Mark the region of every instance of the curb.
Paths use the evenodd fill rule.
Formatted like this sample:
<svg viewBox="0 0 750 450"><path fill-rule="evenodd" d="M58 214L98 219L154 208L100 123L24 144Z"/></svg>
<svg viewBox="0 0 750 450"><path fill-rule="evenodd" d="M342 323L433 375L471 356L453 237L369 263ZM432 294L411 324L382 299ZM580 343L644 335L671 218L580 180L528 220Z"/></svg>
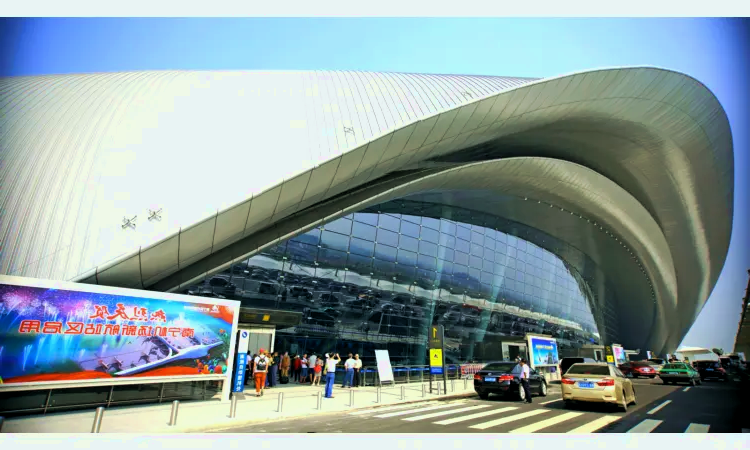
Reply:
<svg viewBox="0 0 750 450"><path fill-rule="evenodd" d="M239 420L235 422L224 424L210 425L188 428L174 431L182 433L193 433L210 431L217 432L222 432L225 430L240 427L247 425L256 425L274 422L281 420L303 417L318 416L346 413L354 411L373 409L398 405L406 405L437 401L445 401L477 396L476 392L465 392L467 393L446 395L438 398L427 398L402 402L385 404L379 404L357 407L357 406L344 410L324 411L314 414L307 412L302 412L278 417L271 419L259 419Z"/></svg>

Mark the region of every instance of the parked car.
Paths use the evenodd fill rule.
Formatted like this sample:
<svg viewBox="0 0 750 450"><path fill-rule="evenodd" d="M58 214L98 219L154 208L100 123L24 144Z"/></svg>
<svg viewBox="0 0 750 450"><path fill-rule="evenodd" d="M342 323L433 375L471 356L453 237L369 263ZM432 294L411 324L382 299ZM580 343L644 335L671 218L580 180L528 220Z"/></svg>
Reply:
<svg viewBox="0 0 750 450"><path fill-rule="evenodd" d="M659 373L659 376L662 380L664 384L675 384L683 382L687 383L693 386L701 384L701 378L698 372L691 365L684 363L669 363L664 366Z"/></svg>
<svg viewBox="0 0 750 450"><path fill-rule="evenodd" d="M570 367L561 380L563 399L566 407L572 407L575 402L584 402L605 403L615 405L627 412L628 405L637 403L636 393L633 384L619 369L606 363L577 363Z"/></svg>
<svg viewBox="0 0 750 450"><path fill-rule="evenodd" d="M717 379L723 381L728 381L728 374L718 361L706 360L702 360L693 362L693 367L698 371L701 380L712 379Z"/></svg>
<svg viewBox="0 0 750 450"><path fill-rule="evenodd" d="M618 367L623 374L628 377L636 378L641 377L655 378L658 372L654 369L650 362L644 361L632 361L619 365Z"/></svg>
<svg viewBox="0 0 750 450"><path fill-rule="evenodd" d="M517 369L518 363L507 361L491 362L485 365L478 373L474 375L474 388L481 399L487 399L491 394L512 395L523 401L526 400L525 393L521 385L519 377L520 373ZM544 376L530 368L529 384L532 395L547 396L547 385Z"/></svg>
<svg viewBox="0 0 750 450"><path fill-rule="evenodd" d="M594 359L590 358L578 357L564 357L560 362L559 367L560 365L560 372L563 376L567 372L569 368L575 364L580 363L597 363Z"/></svg>

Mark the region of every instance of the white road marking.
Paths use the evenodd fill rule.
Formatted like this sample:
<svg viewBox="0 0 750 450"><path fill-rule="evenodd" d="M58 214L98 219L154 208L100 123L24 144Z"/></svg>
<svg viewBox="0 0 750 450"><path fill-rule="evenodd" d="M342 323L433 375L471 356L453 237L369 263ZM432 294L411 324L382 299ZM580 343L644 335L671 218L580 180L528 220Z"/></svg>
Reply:
<svg viewBox="0 0 750 450"><path fill-rule="evenodd" d="M562 401L562 398L558 399L557 399L544 402L538 404L543 405L559 402Z"/></svg>
<svg viewBox="0 0 750 450"><path fill-rule="evenodd" d="M412 422L426 419L448 415L453 414L465 412L489 407L490 405L477 405L473 406L462 408L455 410L440 411L438 412L412 417L401 419L404 421L412 421Z"/></svg>
<svg viewBox="0 0 750 450"><path fill-rule="evenodd" d="M557 416L538 422L519 428L513 430L509 432L514 434L533 433L540 430L566 421L582 415L584 413L573 412L569 412L564 414Z"/></svg>
<svg viewBox="0 0 750 450"><path fill-rule="evenodd" d="M415 406L412 404L402 404L400 405L392 406L372 409L366 410L357 411L349 413L349 415L362 415L381 412L390 411L409 408ZM420 403L420 405L429 405L437 403L435 402L428 402L424 403Z"/></svg>
<svg viewBox="0 0 750 450"><path fill-rule="evenodd" d="M646 413L649 415L650 415L654 414L666 406L670 403L671 403L671 400L668 400L664 402Z"/></svg>
<svg viewBox="0 0 750 450"><path fill-rule="evenodd" d="M549 410L538 409L540 410L534 410L495 420L474 425L468 428L483 430L500 425L507 423L550 412Z"/></svg>
<svg viewBox="0 0 750 450"><path fill-rule="evenodd" d="M683 389L683 392L688 392L690 389L690 387L687 387Z"/></svg>
<svg viewBox="0 0 750 450"><path fill-rule="evenodd" d="M659 426L663 421L659 420L646 419L634 427L627 431L627 433L649 433Z"/></svg>
<svg viewBox="0 0 750 450"><path fill-rule="evenodd" d="M709 431L710 426L709 425L701 424L691 423L685 431L685 433L708 433Z"/></svg>
<svg viewBox="0 0 750 450"><path fill-rule="evenodd" d="M506 407L504 408L473 414L466 416L435 422L433 424L442 425L448 425L488 416L502 413L507 412L518 409L517 407Z"/></svg>
<svg viewBox="0 0 750 450"><path fill-rule="evenodd" d="M592 433L617 420L621 418L618 416L603 416L598 418L587 424L581 426L572 430L568 431L568 433L577 434L587 434Z"/></svg>
<svg viewBox="0 0 750 450"><path fill-rule="evenodd" d="M408 410L404 411L400 411L374 416L376 418L388 418L411 414L424 412L438 409L442 409L451 407L456 405L446 404L441 404L439 405L433 406Z"/></svg>

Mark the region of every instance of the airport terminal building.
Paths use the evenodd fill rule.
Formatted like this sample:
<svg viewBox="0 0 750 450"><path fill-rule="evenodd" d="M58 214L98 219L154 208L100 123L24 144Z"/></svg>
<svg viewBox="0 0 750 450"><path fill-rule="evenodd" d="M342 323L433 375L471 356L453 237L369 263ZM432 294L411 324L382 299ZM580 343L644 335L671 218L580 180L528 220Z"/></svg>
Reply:
<svg viewBox="0 0 750 450"><path fill-rule="evenodd" d="M727 116L712 92L688 75L656 68L635 67L587 71L548 79L361 72L142 72L22 77L0 79L0 239L0 274L239 300L244 308L239 320L254 331L251 347L273 346L277 351L360 353L367 364L373 362L375 349L388 349L393 365L426 365L427 329L432 324L445 325L446 360L451 363L508 359L523 353L526 333L555 337L561 356L577 354L583 347L617 343L629 349L665 354L675 350L706 302L723 266L731 236L733 201L733 148Z"/></svg>

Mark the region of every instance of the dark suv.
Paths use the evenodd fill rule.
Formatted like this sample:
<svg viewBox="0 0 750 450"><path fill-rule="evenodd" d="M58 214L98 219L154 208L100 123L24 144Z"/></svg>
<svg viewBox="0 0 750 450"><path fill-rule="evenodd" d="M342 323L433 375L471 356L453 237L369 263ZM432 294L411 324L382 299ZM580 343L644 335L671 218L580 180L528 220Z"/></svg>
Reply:
<svg viewBox="0 0 750 450"><path fill-rule="evenodd" d="M712 379L718 379L722 381L727 381L728 376L726 371L718 361L706 360L708 361L695 361L692 366L700 373L701 380Z"/></svg>

